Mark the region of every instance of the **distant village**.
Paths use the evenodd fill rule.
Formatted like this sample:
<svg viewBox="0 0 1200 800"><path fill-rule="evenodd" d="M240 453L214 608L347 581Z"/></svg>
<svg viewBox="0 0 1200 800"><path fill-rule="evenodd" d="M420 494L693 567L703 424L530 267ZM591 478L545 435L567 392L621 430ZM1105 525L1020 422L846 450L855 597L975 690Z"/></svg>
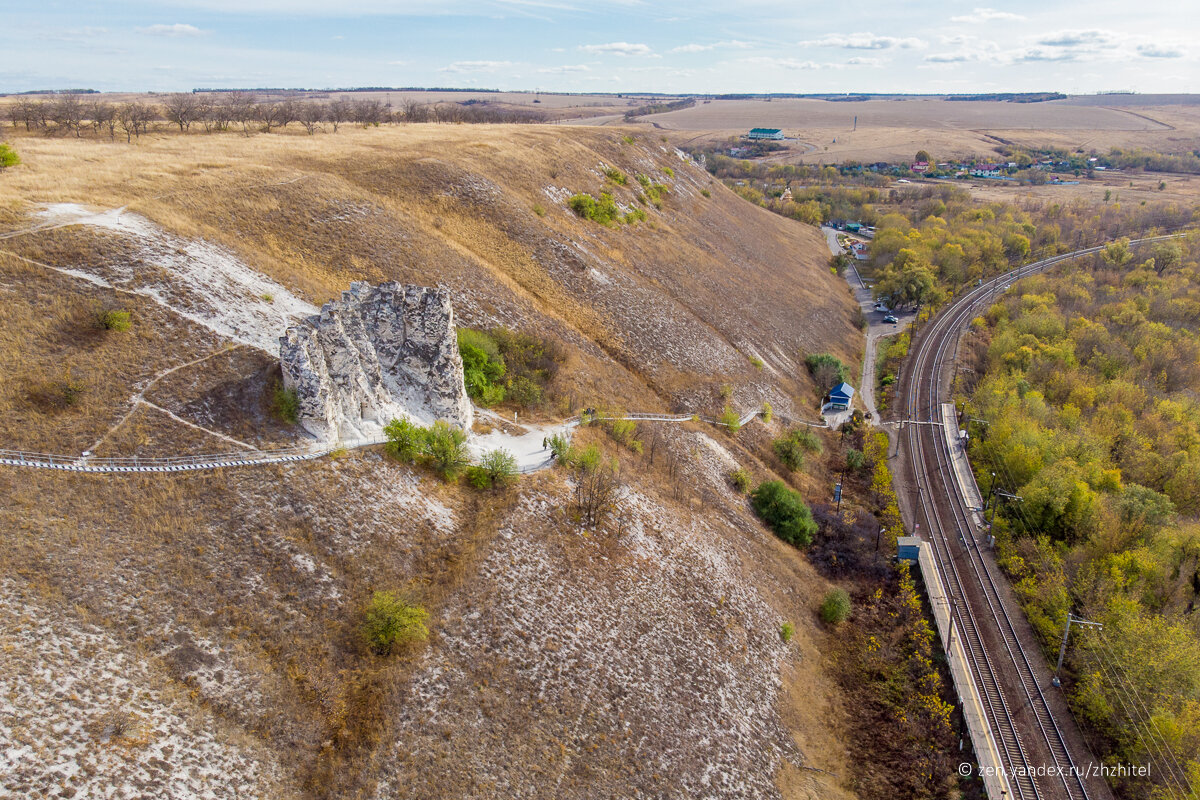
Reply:
<svg viewBox="0 0 1200 800"><path fill-rule="evenodd" d="M976 178L1017 181L1039 184L1076 184L1080 182L1069 178L1092 177L1092 173L1121 168L1119 164L1112 162L1104 155L1067 155L1059 153L1028 153L1021 151L1001 161L967 160L938 162L920 161L862 163L853 161L832 165L843 177L871 173L893 176L903 180L916 177L923 178L958 179ZM754 128L741 138L748 144L729 147L726 151L729 157L752 159L781 148L773 143L787 140L782 130L775 128Z"/></svg>

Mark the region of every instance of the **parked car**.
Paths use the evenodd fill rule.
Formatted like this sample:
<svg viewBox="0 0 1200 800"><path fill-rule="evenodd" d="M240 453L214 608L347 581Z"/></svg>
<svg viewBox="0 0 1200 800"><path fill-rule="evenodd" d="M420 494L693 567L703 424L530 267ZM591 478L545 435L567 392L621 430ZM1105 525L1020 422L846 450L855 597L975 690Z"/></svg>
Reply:
<svg viewBox="0 0 1200 800"><path fill-rule="evenodd" d="M894 324L898 323L898 319L892 314L888 314L888 315L884 317L884 322Z"/></svg>
<svg viewBox="0 0 1200 800"><path fill-rule="evenodd" d="M876 302L874 305L874 309L878 311L882 311L886 310L886 305L882 302Z"/></svg>

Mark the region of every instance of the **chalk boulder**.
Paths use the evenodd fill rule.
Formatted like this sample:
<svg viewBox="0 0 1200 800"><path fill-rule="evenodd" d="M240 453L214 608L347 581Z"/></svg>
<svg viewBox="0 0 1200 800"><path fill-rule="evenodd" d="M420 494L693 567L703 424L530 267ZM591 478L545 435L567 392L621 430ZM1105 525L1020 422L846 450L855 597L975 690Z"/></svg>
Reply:
<svg viewBox="0 0 1200 800"><path fill-rule="evenodd" d="M326 303L318 313L289 328L279 342L284 386L297 392L300 424L317 438L328 441L376 438L391 419L404 417L426 426L439 418L467 430L473 422L473 410L465 389L452 306L448 291L390 282L375 286L355 281L339 300Z"/></svg>

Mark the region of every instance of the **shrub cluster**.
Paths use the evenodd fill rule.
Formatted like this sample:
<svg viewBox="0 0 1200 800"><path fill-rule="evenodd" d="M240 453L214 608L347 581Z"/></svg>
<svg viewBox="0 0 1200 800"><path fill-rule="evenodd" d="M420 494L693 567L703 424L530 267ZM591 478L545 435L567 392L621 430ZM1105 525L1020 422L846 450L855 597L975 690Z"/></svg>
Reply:
<svg viewBox="0 0 1200 800"><path fill-rule="evenodd" d="M7 144L0 143L0 169L8 168L20 164L20 159L16 152Z"/></svg>
<svg viewBox="0 0 1200 800"><path fill-rule="evenodd" d="M429 614L423 607L391 592L378 591L374 593L364 612L360 635L377 655L388 656L395 646L426 639L429 633L425 623Z"/></svg>
<svg viewBox="0 0 1200 800"><path fill-rule="evenodd" d="M562 350L554 343L529 334L522 333L501 327L488 332L466 328L458 329L458 344L464 367L464 381L469 396L481 406L488 407L506 400L522 407L533 407L543 403L546 385L552 380L563 358Z"/></svg>
<svg viewBox="0 0 1200 800"><path fill-rule="evenodd" d="M820 617L825 623L833 625L841 624L849 617L851 610L851 602L848 594L844 589L838 588L829 592L824 599L820 608Z"/></svg>
<svg viewBox="0 0 1200 800"><path fill-rule="evenodd" d="M467 480L474 487L480 489L499 489L513 484L517 479L518 475L517 462L514 456L506 450L500 448L484 454L478 465L469 467L467 471Z"/></svg>
<svg viewBox="0 0 1200 800"><path fill-rule="evenodd" d="M280 381L274 384L272 396L271 411L278 419L289 424L294 424L298 423L299 401L298 393L293 389L286 388Z"/></svg>
<svg viewBox="0 0 1200 800"><path fill-rule="evenodd" d="M406 419L394 419L383 430L388 440L385 446L387 452L398 460L413 462L420 460L427 461L445 480L454 481L469 462L469 456L466 445L466 434L460 429L440 419L428 428L423 428ZM515 462L512 469L515 474Z"/></svg>
<svg viewBox="0 0 1200 800"><path fill-rule="evenodd" d="M796 546L807 546L818 529L808 506L803 501L799 494L779 481L768 481L759 485L751 495L752 505L755 511L780 538Z"/></svg>
<svg viewBox="0 0 1200 800"><path fill-rule="evenodd" d="M122 332L128 331L132 326L131 316L128 311L113 309L109 309L98 312L97 321L98 325L105 330L111 331Z"/></svg>
<svg viewBox="0 0 1200 800"><path fill-rule="evenodd" d="M805 364L818 389L823 393L840 383L845 381L848 374L847 366L832 354L811 354L805 357Z"/></svg>
<svg viewBox="0 0 1200 800"><path fill-rule="evenodd" d="M819 453L822 448L820 441L814 434L806 430L797 428L790 431L784 436L774 440L773 449L784 465L791 471L795 471L803 467L806 453Z"/></svg>
<svg viewBox="0 0 1200 800"><path fill-rule="evenodd" d="M639 202L648 203L661 210L663 197L668 193L667 187L659 183L654 182L645 174L640 173L635 177L642 189L642 193L638 195Z"/></svg>

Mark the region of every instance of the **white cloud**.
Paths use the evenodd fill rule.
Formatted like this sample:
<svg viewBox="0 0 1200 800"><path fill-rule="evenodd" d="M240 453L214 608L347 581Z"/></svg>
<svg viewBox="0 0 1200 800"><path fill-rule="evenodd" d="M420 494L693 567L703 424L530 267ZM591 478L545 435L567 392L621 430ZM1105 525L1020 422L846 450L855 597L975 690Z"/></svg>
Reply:
<svg viewBox="0 0 1200 800"><path fill-rule="evenodd" d="M541 68L536 71L541 74L567 74L589 72L591 68L585 64L578 64L574 65L563 65L552 67Z"/></svg>
<svg viewBox="0 0 1200 800"><path fill-rule="evenodd" d="M877 36L871 32L846 34L829 34L819 39L801 42L801 46L839 47L847 49L879 50L895 48L907 49L924 47L925 43L920 39L913 37L900 38L888 36Z"/></svg>
<svg viewBox="0 0 1200 800"><path fill-rule="evenodd" d="M476 60L474 61L461 61L455 62L445 67L439 68L439 72L459 74L477 72L493 72L499 69L514 66L514 62L508 61Z"/></svg>
<svg viewBox="0 0 1200 800"><path fill-rule="evenodd" d="M844 62L848 65L855 66L880 66L885 63L883 59L868 57L853 57Z"/></svg>
<svg viewBox="0 0 1200 800"><path fill-rule="evenodd" d="M923 60L928 63L942 64L965 63L972 62L980 60L981 56L978 52L949 52L947 53L937 53L926 56Z"/></svg>
<svg viewBox="0 0 1200 800"><path fill-rule="evenodd" d="M208 32L192 25L180 23L173 24L158 24L136 28L137 32L142 34L175 38L202 36Z"/></svg>
<svg viewBox="0 0 1200 800"><path fill-rule="evenodd" d="M976 7L971 14L951 17L951 22L962 23L980 23L1003 20L1014 21L1026 20L1027 18L1022 15L998 10L990 8L980 8Z"/></svg>
<svg viewBox="0 0 1200 800"><path fill-rule="evenodd" d="M653 55L653 51L649 46L639 43L613 42L611 43L579 46L579 50L587 53L601 55L615 55L624 57L631 56L646 56Z"/></svg>
<svg viewBox="0 0 1200 800"><path fill-rule="evenodd" d="M393 60L385 63L390 66L404 66L409 64L410 62L406 60Z"/></svg>
<svg viewBox="0 0 1200 800"><path fill-rule="evenodd" d="M1067 30L1050 34L1039 38L1036 43L1043 46L1070 48L1093 47L1111 47L1116 45L1118 38L1113 34L1098 30Z"/></svg>
<svg viewBox="0 0 1200 800"><path fill-rule="evenodd" d="M725 40L707 44L691 43L673 48L668 52L673 53L695 53L709 51L720 48L739 49L748 49L754 47L754 43L738 40Z"/></svg>
<svg viewBox="0 0 1200 800"><path fill-rule="evenodd" d="M1142 56L1148 58L1179 58L1184 55L1183 51L1176 47L1150 44L1145 44L1137 46L1137 53Z"/></svg>

